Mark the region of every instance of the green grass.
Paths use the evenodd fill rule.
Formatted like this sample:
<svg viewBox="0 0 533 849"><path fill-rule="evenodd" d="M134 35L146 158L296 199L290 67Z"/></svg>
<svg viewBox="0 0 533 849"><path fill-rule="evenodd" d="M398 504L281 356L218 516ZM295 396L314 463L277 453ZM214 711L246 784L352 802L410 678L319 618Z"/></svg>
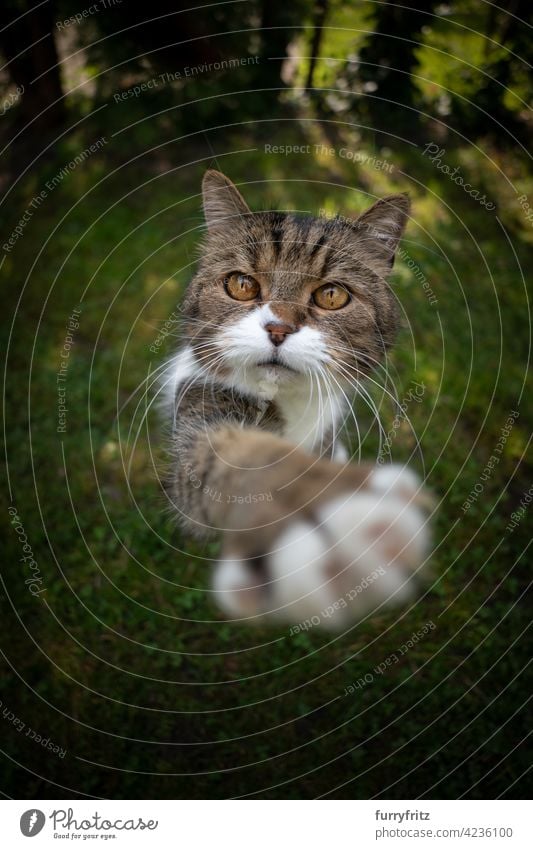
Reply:
<svg viewBox="0 0 533 849"><path fill-rule="evenodd" d="M512 535L504 530L531 480L522 458L529 440L527 394L524 390L529 333L528 304L521 272L531 260L531 236L500 173L481 156L450 148L450 165L458 165L499 202L497 213L487 213L414 150L388 153L395 172L378 171L335 156L276 156L263 153L263 144L317 143L324 140L317 125L278 122L231 135L198 136L138 157L104 126L73 136L18 185L4 231L9 234L39 188L82 148L105 132L110 143L49 195L2 266L6 339L18 299L7 363L7 459L12 498L4 501L17 507L47 591L34 599L23 582L27 575L14 529L6 527L2 706L68 752L61 760L4 720L3 792L30 798L82 794L124 798L214 798L257 794L264 798L369 797L381 794L389 798L523 795L525 716L523 712L526 612L522 596L527 583L527 515ZM421 451L407 422L395 433L392 456L425 472L441 503L434 518L436 582L413 608L386 611L339 637L314 630L291 638L287 628L253 628L225 623L209 599L209 565L200 559L216 554L216 546L187 543L164 512L152 465L160 444L155 416L142 428L133 454L125 447L131 424L141 425L134 401L116 413L177 340L167 339L157 356L150 351L161 327L176 306L193 268L202 221L198 195L202 170L215 163L237 182L260 181L245 191L253 209L274 205L317 213L322 208L352 216L368 203L362 192L412 191L415 215L403 245L429 282L438 302L434 307L404 262L397 266L393 283L407 320L389 365L400 401L416 379L426 387L421 403L410 403L408 411ZM69 316L80 303L82 311L68 363L66 434L57 434L56 374ZM382 675L347 697L344 689L371 671L431 619L437 627ZM494 451L511 410L521 411L485 489L465 514L461 508ZM137 128L138 150L161 141L167 122ZM379 434L364 408L360 415L369 430L361 455L375 457ZM373 153L371 145L339 129L338 145ZM395 416L390 402L381 405L385 431ZM498 153L503 170L517 171L516 160Z"/></svg>

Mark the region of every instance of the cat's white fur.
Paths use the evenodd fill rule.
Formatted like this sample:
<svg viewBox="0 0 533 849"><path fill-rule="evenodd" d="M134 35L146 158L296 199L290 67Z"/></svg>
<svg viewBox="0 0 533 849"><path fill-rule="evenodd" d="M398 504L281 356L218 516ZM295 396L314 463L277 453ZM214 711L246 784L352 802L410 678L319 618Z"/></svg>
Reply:
<svg viewBox="0 0 533 849"><path fill-rule="evenodd" d="M295 374L257 364L272 356L273 348L265 328L269 322L279 320L268 304L256 308L219 335L220 362L232 367L231 377L216 376L217 383L254 399L258 405L258 418L266 402L275 400L284 420L283 435L297 446L309 451L321 450L325 445L325 440L331 432L335 433L346 412L347 402L342 393L326 390L320 371L328 357L321 333L313 328L304 327L289 336L277 351L280 362L295 370ZM163 398L165 406L172 409L179 387L194 379L211 383L215 380L196 360L191 347L187 345L169 361L163 375ZM336 441L334 458L340 460L346 459L346 450Z"/></svg>
<svg viewBox="0 0 533 849"><path fill-rule="evenodd" d="M386 604L401 603L412 597L416 581L412 574L423 564L429 541L426 517L411 500L420 487L411 470L398 466L377 469L372 475L371 489L349 494L326 503L319 512L319 524L315 526L306 521L296 520L272 540L272 548L266 559L268 580L264 583L243 561L229 555L219 563L215 571L213 586L219 606L231 617L252 622L275 618L306 629L318 625L332 629L345 627Z"/></svg>
<svg viewBox="0 0 533 849"><path fill-rule="evenodd" d="M343 627L387 602L404 601L412 593L412 574L423 561L429 540L425 516L413 502L420 485L415 475L403 466L378 466L372 475L370 488L327 503L320 509L318 526L296 519L273 539L271 550L266 556L268 581L264 586L246 563L229 554L215 568L213 586L220 607L231 617L260 621L265 615L296 623L306 621L327 626ZM231 366L231 378L216 377L218 382L255 400L258 406L258 422L267 402L275 400L285 422L283 436L307 451L319 451L328 433L336 431L346 411L347 400L342 395L318 391L321 370L329 357L320 331L306 327L288 336L276 352L281 362L296 372L259 365L272 356L273 350L265 325L278 318L268 303L248 312L242 319L219 334L220 363ZM168 362L162 379L165 402L172 409L179 394L192 379L213 382L215 378L204 369L188 345ZM345 448L336 442L334 459L346 460ZM335 563L346 564L340 569L331 568ZM334 615L325 613L334 606Z"/></svg>

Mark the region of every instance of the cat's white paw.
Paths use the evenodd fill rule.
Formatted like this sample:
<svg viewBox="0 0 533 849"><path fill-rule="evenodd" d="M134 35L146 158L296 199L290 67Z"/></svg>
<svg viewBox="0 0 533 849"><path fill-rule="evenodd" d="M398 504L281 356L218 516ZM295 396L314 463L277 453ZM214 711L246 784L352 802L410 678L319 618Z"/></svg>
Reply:
<svg viewBox="0 0 533 849"><path fill-rule="evenodd" d="M232 618L284 620L294 624L310 621L314 625L337 628L344 627L386 604L400 604L413 596L418 582L415 573L422 570L429 545L429 535L426 516L418 505L420 485L415 474L401 466L377 467L364 488L318 505L315 511L316 523L305 520L294 520L273 540L272 549L252 565L236 556L228 556L215 568L214 589L219 606Z"/></svg>

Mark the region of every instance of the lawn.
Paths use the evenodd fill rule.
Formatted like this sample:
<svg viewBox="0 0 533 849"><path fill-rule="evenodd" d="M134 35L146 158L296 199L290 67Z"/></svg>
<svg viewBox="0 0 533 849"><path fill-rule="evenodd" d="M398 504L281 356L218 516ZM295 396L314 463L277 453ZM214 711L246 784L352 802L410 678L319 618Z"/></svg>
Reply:
<svg viewBox="0 0 533 849"><path fill-rule="evenodd" d="M166 115L145 122L141 103L85 119L15 184L3 223L4 241L30 209L15 245L2 253L4 336L8 350L5 380L7 475L2 603L4 615L1 685L5 793L28 798L103 797L126 798L307 798L524 797L526 758L527 583L530 513L508 528L532 482L524 457L530 439L531 387L526 388L531 324L526 286L532 257L533 231L516 197L531 190L517 153L447 141L444 159L497 207L489 211L423 154L424 142L379 149L346 124L305 121L287 107L287 119L182 136ZM292 636L288 629L227 624L211 602L208 559L216 555L217 545L188 542L165 510L155 471L162 448L150 377L179 340L179 301L193 270L203 226L199 195L202 172L217 166L245 188L250 205L354 216L375 196L407 189L413 198L413 214L392 279L405 325L389 361L387 389L406 408L400 416L382 388L383 371L370 386L394 460L410 461L435 492L433 582L412 607L386 610L337 636L314 628ZM381 447L376 419L359 399L356 409L363 437L354 457L375 458ZM103 137L100 147L47 191L46 186L78 153ZM265 153L265 144L308 147L304 153ZM428 622L434 626L403 651L408 640Z"/></svg>

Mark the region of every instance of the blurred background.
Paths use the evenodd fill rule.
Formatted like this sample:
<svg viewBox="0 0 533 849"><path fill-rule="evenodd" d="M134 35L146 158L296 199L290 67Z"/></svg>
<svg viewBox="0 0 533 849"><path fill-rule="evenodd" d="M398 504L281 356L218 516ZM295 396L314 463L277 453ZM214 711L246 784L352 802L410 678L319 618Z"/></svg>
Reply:
<svg viewBox="0 0 533 849"><path fill-rule="evenodd" d="M0 39L1 242L0 265L3 293L5 481L0 690L3 795L18 798L316 798L523 798L529 792L526 751L528 587L532 473L526 457L530 440L531 388L527 389L531 323L528 294L533 238L533 174L530 166L532 14L527 0L489 4L478 0L387 2L324 0L240 0L196 6L153 0L146 6L118 0L28 3L6 0ZM210 600L209 562L218 545L187 542L164 509L156 472L161 442L152 406L157 370L179 342L180 297L193 272L203 226L199 190L205 168L218 167L239 185L253 209L280 208L311 214L355 216L378 196L408 190L414 209L391 279L403 315L403 330L386 369L367 386L371 402L356 400L360 437L351 432L354 458L408 461L436 492L434 579L422 598L409 608L384 609L342 635L226 623Z"/></svg>

